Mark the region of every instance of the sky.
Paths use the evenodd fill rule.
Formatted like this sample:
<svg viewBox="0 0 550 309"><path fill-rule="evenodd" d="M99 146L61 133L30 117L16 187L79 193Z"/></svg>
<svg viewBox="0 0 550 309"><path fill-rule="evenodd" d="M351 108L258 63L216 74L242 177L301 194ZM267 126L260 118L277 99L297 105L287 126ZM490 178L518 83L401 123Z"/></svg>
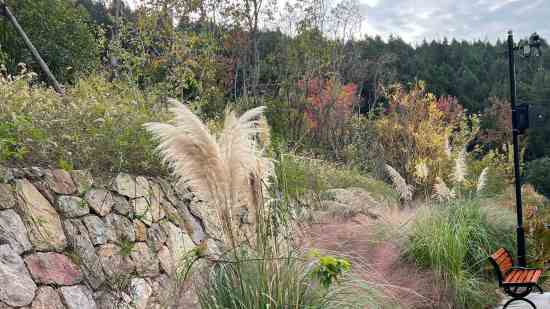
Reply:
<svg viewBox="0 0 550 309"><path fill-rule="evenodd" d="M430 40L435 39L452 38L470 40L488 40L494 43L499 37L502 41L506 39L508 30L513 30L517 38L529 36L532 32L537 32L546 38L550 40L550 0L359 0L362 13L364 17L364 27L366 32L370 34L378 34L385 38L391 34L398 35L408 42L413 43L419 43L424 39Z"/></svg>
<svg viewBox="0 0 550 309"><path fill-rule="evenodd" d="M362 32L371 35L379 35L386 39L392 34L400 37L406 41L413 44L421 43L424 38L429 41L433 39L440 40L444 38L462 40L487 40L494 43L499 37L502 41L506 39L508 30L513 30L517 38L528 37L532 32L537 32L548 40L550 36L550 0L358 0L362 17ZM132 5L137 0L125 0ZM278 0L282 3L286 0ZM296 0L288 0L292 3Z"/></svg>

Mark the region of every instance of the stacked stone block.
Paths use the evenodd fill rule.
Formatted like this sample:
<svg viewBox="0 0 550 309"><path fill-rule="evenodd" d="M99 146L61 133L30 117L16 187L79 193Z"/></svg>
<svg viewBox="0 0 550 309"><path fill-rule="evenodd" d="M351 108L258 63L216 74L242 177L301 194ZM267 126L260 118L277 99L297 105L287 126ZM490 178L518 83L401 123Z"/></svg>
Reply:
<svg viewBox="0 0 550 309"><path fill-rule="evenodd" d="M81 170L70 171L41 169L36 167L21 169L1 167L0 172L0 309L17 308L50 309L134 308L138 309L161 308L179 308L174 301L182 291L175 291L181 285L176 282L177 265L183 256L206 239L200 204L193 202L194 195L182 185L174 186L166 179L137 176L121 173L112 178L93 178L87 171Z"/></svg>

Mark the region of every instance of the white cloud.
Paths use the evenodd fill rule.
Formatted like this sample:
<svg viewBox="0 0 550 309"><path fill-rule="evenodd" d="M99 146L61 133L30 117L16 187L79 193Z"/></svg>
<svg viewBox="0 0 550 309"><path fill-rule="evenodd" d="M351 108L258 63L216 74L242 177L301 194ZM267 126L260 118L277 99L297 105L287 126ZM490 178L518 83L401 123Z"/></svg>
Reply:
<svg viewBox="0 0 550 309"><path fill-rule="evenodd" d="M398 35L408 42L417 43L425 39L430 40L434 39L451 38L471 40L481 39L494 41L498 38L505 39L507 30L511 28L515 30L517 36L525 37L536 31L546 38L550 38L550 30L547 26L547 21L550 17L550 9L549 0L395 0L379 0L376 6L371 6L367 0L361 0L362 8L366 17L366 24L365 28L368 35L379 35L386 37L391 34Z"/></svg>

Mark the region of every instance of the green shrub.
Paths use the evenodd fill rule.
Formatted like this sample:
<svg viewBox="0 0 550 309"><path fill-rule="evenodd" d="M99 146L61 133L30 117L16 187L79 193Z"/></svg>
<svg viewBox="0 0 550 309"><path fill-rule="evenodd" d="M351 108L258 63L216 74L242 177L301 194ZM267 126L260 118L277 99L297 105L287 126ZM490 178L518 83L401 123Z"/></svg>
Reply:
<svg viewBox="0 0 550 309"><path fill-rule="evenodd" d="M122 83L109 82L100 76L92 76L79 80L74 87L68 88L66 96L61 97L49 89L39 85L28 86L33 76L28 74L14 79L1 80L0 85L0 151L0 164L13 165L33 165L57 167L67 169L90 169L95 173L111 173L123 170L143 174L157 175L165 173L153 150L155 145L148 134L141 125L147 122L162 120L164 116L163 110L151 102L156 102L156 97L147 97L141 92Z"/></svg>
<svg viewBox="0 0 550 309"><path fill-rule="evenodd" d="M338 165L328 161L312 159L291 154L283 153L279 153L275 165L275 173L279 183L289 195L292 199L298 199L303 195L312 192L319 195L325 190L333 188L339 188L358 187L367 190L375 199L382 200L386 199L391 200L397 200L397 193L388 185L365 174L356 168Z"/></svg>
<svg viewBox="0 0 550 309"><path fill-rule="evenodd" d="M499 247L513 248L514 233L513 214L508 209L481 207L482 200L459 200L445 204L436 205L419 216L413 225L411 237L406 250L406 255L413 258L417 265L433 270L439 277L443 286L448 287L457 308L481 308L485 305L490 304L495 301L494 288L490 290L491 282L484 279L483 269L486 265L487 257Z"/></svg>
<svg viewBox="0 0 550 309"><path fill-rule="evenodd" d="M527 174L527 182L531 183L535 188L539 192L547 197L550 197L550 157L544 157L540 159L534 160L528 163Z"/></svg>

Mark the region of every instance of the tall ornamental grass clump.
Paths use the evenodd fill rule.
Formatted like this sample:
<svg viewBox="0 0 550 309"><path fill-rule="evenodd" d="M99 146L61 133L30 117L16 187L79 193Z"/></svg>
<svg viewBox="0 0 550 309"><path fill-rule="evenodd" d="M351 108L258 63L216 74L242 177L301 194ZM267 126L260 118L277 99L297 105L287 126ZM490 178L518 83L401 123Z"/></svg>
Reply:
<svg viewBox="0 0 550 309"><path fill-rule="evenodd" d="M274 260L267 260L263 257L250 255L238 265L231 263L218 263L209 271L208 280L198 292L201 308L206 309L231 308L238 309L261 308L326 308L328 303L327 294L320 286L316 286L305 265L301 260L291 256Z"/></svg>
<svg viewBox="0 0 550 309"><path fill-rule="evenodd" d="M514 221L513 213L506 209L482 206L488 200L472 199L470 200L457 200L437 205L425 210L417 218L412 227L410 239L406 249L406 255L414 260L418 266L433 270L440 279L440 284L448 290L457 308L480 308L495 301L494 288L490 288L493 278L489 281L485 279L485 275L483 271L486 267L487 257L500 247L513 248L514 240Z"/></svg>
<svg viewBox="0 0 550 309"><path fill-rule="evenodd" d="M211 227L217 226L219 230L209 230L210 235L221 241L221 251L209 247L210 241L185 254L183 279L192 273L196 290L202 308L247 309L295 308L328 308L332 304L343 299L339 284L350 269L348 260L331 257L307 257L293 246L293 230L289 215L287 195L273 172L271 161L264 150L269 146L269 128L263 118L264 107L253 108L239 116L230 109L226 109L223 127L216 135L187 106L172 100L170 111L174 117L169 123L146 123L145 128L159 141L158 150L179 180L187 183L205 202L207 216L203 216L203 220L213 220ZM196 262L204 258L209 267L190 270Z"/></svg>

